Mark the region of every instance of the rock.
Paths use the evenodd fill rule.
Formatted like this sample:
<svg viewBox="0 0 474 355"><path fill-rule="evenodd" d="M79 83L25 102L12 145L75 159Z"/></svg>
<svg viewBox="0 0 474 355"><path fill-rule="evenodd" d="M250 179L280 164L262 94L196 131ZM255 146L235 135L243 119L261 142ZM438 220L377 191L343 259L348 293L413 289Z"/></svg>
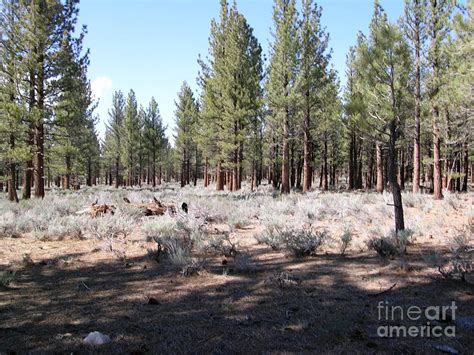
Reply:
<svg viewBox="0 0 474 355"><path fill-rule="evenodd" d="M83 339L85 343L92 346L97 346L105 344L112 342L111 341L110 337L101 333L97 331L96 331L89 333L87 337Z"/></svg>
<svg viewBox="0 0 474 355"><path fill-rule="evenodd" d="M466 316L464 317L458 317L455 321L456 326L458 326L462 329L473 331L474 331L474 316Z"/></svg>
<svg viewBox="0 0 474 355"><path fill-rule="evenodd" d="M458 354L459 352L455 349L447 345L443 344L435 344L437 345L433 345L433 348L441 352L445 353L454 354Z"/></svg>

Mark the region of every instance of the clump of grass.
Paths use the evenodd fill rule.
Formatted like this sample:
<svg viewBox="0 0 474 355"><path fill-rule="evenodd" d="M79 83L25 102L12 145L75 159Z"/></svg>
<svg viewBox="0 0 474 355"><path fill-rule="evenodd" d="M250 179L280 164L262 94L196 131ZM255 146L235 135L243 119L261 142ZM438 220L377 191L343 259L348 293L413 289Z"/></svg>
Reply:
<svg viewBox="0 0 474 355"><path fill-rule="evenodd" d="M281 227L277 226L269 226L263 231L257 235L255 237L258 243L261 244L265 244L269 246L274 250L280 250L282 246L282 231Z"/></svg>
<svg viewBox="0 0 474 355"><path fill-rule="evenodd" d="M108 214L94 219L89 220L87 228L88 232L97 238L111 244L115 239L121 238L125 238L132 232L136 221L127 216L125 216L120 213L115 213L113 216Z"/></svg>
<svg viewBox="0 0 474 355"><path fill-rule="evenodd" d="M414 232L409 229L405 229L397 233L393 231L387 236L377 237L373 237L367 241L367 245L369 249L376 251L378 255L385 259L405 255L407 246L410 244L410 239Z"/></svg>
<svg viewBox="0 0 474 355"><path fill-rule="evenodd" d="M207 241L207 243L204 248L209 253L227 257L234 257L239 254L238 245L231 240L229 234L220 234L222 235L217 235L210 237Z"/></svg>
<svg viewBox="0 0 474 355"><path fill-rule="evenodd" d="M200 261L194 258L191 258L187 263L182 266L181 271L181 275L185 277L188 277L200 275L201 273L204 269L202 261Z"/></svg>
<svg viewBox="0 0 474 355"><path fill-rule="evenodd" d="M250 221L247 215L239 210L234 213L230 215L227 222L231 229L232 230L239 229L243 229L247 226L250 225Z"/></svg>
<svg viewBox="0 0 474 355"><path fill-rule="evenodd" d="M474 261L473 257L474 253L474 248L470 244L470 238L464 234L460 234L451 239L450 242L451 256L437 267L439 271L445 278L450 278L459 279L466 282L466 276L474 272Z"/></svg>
<svg viewBox="0 0 474 355"><path fill-rule="evenodd" d="M16 273L15 271L7 270L0 274L0 287L4 288L8 288L11 284L11 283L15 281L16 277Z"/></svg>
<svg viewBox="0 0 474 355"><path fill-rule="evenodd" d="M161 216L161 217L150 219L145 222L141 227L141 230L145 237L147 241L152 241L156 238L165 237L172 237L176 235L178 227L176 220L168 216Z"/></svg>
<svg viewBox="0 0 474 355"><path fill-rule="evenodd" d="M353 239L351 230L349 228L345 228L345 229L340 239L340 252L341 256L345 256L345 254L351 243Z"/></svg>
<svg viewBox="0 0 474 355"><path fill-rule="evenodd" d="M324 243L330 239L328 231L313 231L309 228L289 227L281 228L272 226L265 230L259 235L256 238L259 243L267 244L274 250L280 250L285 249L297 257L315 256L316 252Z"/></svg>
<svg viewBox="0 0 474 355"><path fill-rule="evenodd" d="M33 235L39 239L44 240L51 240L53 239L62 240L67 237L75 239L79 239L83 237L83 233L82 229L85 222L82 217L78 216L66 216L53 221L48 225L46 229L38 229L33 231Z"/></svg>
<svg viewBox="0 0 474 355"><path fill-rule="evenodd" d="M308 229L290 229L285 231L284 235L283 235L285 247L288 251L292 252L294 256L299 257L315 256L317 251L324 243L330 239L328 231L317 231L315 232Z"/></svg>

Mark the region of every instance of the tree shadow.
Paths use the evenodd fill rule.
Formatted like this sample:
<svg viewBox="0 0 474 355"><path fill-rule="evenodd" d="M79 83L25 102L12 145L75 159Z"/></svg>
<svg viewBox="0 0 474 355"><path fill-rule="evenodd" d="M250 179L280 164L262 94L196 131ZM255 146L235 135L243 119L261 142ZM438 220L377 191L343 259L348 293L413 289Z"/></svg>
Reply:
<svg viewBox="0 0 474 355"><path fill-rule="evenodd" d="M146 255L130 259L126 263L117 259L98 261L90 265L62 263L52 259L26 267L17 274L18 279L13 288L0 291L0 352L5 352L136 353L283 353L288 352L349 353L432 353L434 344L446 344L466 354L474 348L474 335L466 329L457 329L456 338L379 338L376 332L377 327L386 323L385 319L379 320L377 306L382 301L406 307L415 305L425 309L429 306L448 305L455 300L459 316L474 315L474 287L470 284L433 277L425 277L420 270L405 274L383 263L372 254L341 256L323 254L313 258L301 259L275 257L259 260L260 268L254 272L238 273L232 270L232 265L220 266L218 257L201 276L187 278L179 276L179 272L165 262L158 264L150 261ZM93 349L83 344L82 340L89 332L97 330L112 337L112 343ZM283 283L277 279L282 271L298 281ZM385 290L394 283L398 284L391 291L377 296L377 290ZM367 270L367 274L356 279L353 270ZM416 259L422 269L428 267L424 262ZM406 322L398 319L390 323L402 325ZM157 301L154 305L147 303L150 296ZM268 254L270 250L260 249L256 253ZM70 254L62 257L72 259L78 255ZM414 323L419 325L427 323L425 319Z"/></svg>

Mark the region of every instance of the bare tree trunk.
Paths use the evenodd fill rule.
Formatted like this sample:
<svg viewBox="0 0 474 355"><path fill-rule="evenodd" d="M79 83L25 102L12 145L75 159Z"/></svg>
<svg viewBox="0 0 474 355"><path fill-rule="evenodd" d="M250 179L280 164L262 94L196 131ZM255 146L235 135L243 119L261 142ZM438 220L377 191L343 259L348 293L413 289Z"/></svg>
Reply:
<svg viewBox="0 0 474 355"><path fill-rule="evenodd" d="M69 155L67 155L65 160L66 164L66 171L65 178L63 186L63 189L68 190L70 189L70 185L71 169L71 159Z"/></svg>
<svg viewBox="0 0 474 355"><path fill-rule="evenodd" d="M322 190L324 191L328 191L328 153L327 138L325 133L324 142L323 161L323 167L322 171L323 175L322 180Z"/></svg>
<svg viewBox="0 0 474 355"><path fill-rule="evenodd" d="M354 133L350 133L349 152L349 166L348 177L349 181L348 182L348 186L349 190L353 190L354 189L355 175L355 164L354 160L355 156L355 142Z"/></svg>
<svg viewBox="0 0 474 355"><path fill-rule="evenodd" d="M388 169L388 179L391 186L394 205L395 223L395 228L396 232L400 231L405 229L404 224L404 217L402 199L400 187L397 180L396 171L396 126L395 121L391 121L390 128L390 134L389 151L388 158L389 156Z"/></svg>
<svg viewBox="0 0 474 355"><path fill-rule="evenodd" d="M209 185L209 181L208 166L208 158L206 155L205 159L204 174L204 187L207 187Z"/></svg>
<svg viewBox="0 0 474 355"><path fill-rule="evenodd" d="M380 142L376 142L376 167L377 173L376 188L376 192L381 193L382 193L384 189L383 172L383 154L381 144Z"/></svg>
<svg viewBox="0 0 474 355"><path fill-rule="evenodd" d="M304 133L303 150L303 193L307 192L310 187L310 180L311 180L309 163L310 165L310 144L311 140L310 131L310 110L309 105L307 105L304 122L303 129ZM309 97L309 91L305 94Z"/></svg>
<svg viewBox="0 0 474 355"><path fill-rule="evenodd" d="M372 147L369 152L369 161L367 170L367 174L366 189L370 190L372 188L373 178L373 173L374 159L373 154L374 152Z"/></svg>
<svg viewBox="0 0 474 355"><path fill-rule="evenodd" d="M418 15L416 14L415 24L416 28L415 37L415 86L415 126L413 160L413 185L412 189L413 193L419 193L420 177L421 153L420 135L421 117L421 42L420 31L421 19L418 19Z"/></svg>
<svg viewBox="0 0 474 355"><path fill-rule="evenodd" d="M23 199L27 199L31 198L31 190L33 175L33 161L30 157L26 163L26 168L24 173L23 192ZM36 103L35 90L35 77L34 72L30 71L30 79L29 106L29 110L30 114L31 114ZM32 120L28 130L28 139L27 143L29 148L34 148L34 124Z"/></svg>
<svg viewBox="0 0 474 355"><path fill-rule="evenodd" d="M7 186L8 190L8 200L12 202L19 202L16 189L16 165L13 160L10 160L9 165L8 163L9 169L9 173ZM11 134L9 143L12 150L15 148L15 139L13 135L14 134Z"/></svg>
<svg viewBox="0 0 474 355"><path fill-rule="evenodd" d="M154 187L156 187L156 149L153 149L152 156L152 169L151 173L152 185Z"/></svg>
<svg viewBox="0 0 474 355"><path fill-rule="evenodd" d="M36 120L35 125L35 148L33 166L34 164L34 174L35 196L36 197L44 198L45 193L44 188L44 102L45 98L44 81L44 55L40 53L38 61L41 65L38 74L38 107L40 115L39 119Z"/></svg>
<svg viewBox="0 0 474 355"><path fill-rule="evenodd" d="M469 153L467 139L466 142L464 144L464 152L463 171L463 175L464 173L463 180L462 191L465 192L467 192L468 188L468 184L469 166Z"/></svg>
<svg viewBox="0 0 474 355"><path fill-rule="evenodd" d="M398 175L398 182L402 191L403 190L405 189L405 163L404 150L402 146L399 151L400 159L398 166L399 166Z"/></svg>
<svg viewBox="0 0 474 355"><path fill-rule="evenodd" d="M87 186L92 186L92 165L91 158L89 155L87 162L87 183L86 181Z"/></svg>
<svg viewBox="0 0 474 355"><path fill-rule="evenodd" d="M439 123L439 110L437 104L433 108L433 175L434 179L433 183L434 199L438 200L443 198L442 191L442 175L440 159L441 154L440 151L440 135L438 121Z"/></svg>
<svg viewBox="0 0 474 355"><path fill-rule="evenodd" d="M290 175L289 177L290 164L289 157L290 159L289 142L289 110L290 109L286 108L286 114L285 121L283 127L283 140L282 163L282 167L281 188L281 192L286 194L290 193Z"/></svg>
<svg viewBox="0 0 474 355"><path fill-rule="evenodd" d="M217 191L221 191L224 190L223 173L221 169L221 164L220 160L217 164L216 171L216 189Z"/></svg>

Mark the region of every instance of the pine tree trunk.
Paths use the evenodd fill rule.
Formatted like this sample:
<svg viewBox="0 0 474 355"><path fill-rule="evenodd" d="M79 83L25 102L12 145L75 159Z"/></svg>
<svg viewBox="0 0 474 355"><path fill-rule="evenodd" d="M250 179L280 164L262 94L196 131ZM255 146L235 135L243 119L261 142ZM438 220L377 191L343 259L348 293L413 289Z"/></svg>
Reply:
<svg viewBox="0 0 474 355"><path fill-rule="evenodd" d="M71 168L71 159L69 155L67 155L65 159L66 165L65 183L63 185L63 189L68 190L70 189Z"/></svg>
<svg viewBox="0 0 474 355"><path fill-rule="evenodd" d="M209 185L209 181L208 166L208 158L206 155L205 159L204 174L204 187L207 187Z"/></svg>
<svg viewBox="0 0 474 355"><path fill-rule="evenodd" d="M440 142L439 119L439 110L436 104L433 108L433 177L434 179L433 183L433 187L434 199L438 200L443 198L442 191L442 175L440 159L441 155L440 150Z"/></svg>
<svg viewBox="0 0 474 355"><path fill-rule="evenodd" d="M323 167L322 171L323 175L322 180L322 190L324 191L328 191L328 155L327 138L325 134L324 141L323 161Z"/></svg>
<svg viewBox="0 0 474 355"><path fill-rule="evenodd" d="M463 171L463 181L462 190L463 192L467 192L468 188L468 184L469 166L469 156L468 143L466 139L466 141L464 144L464 152Z"/></svg>
<svg viewBox="0 0 474 355"><path fill-rule="evenodd" d="M421 123L421 40L419 27L422 20L417 18L415 26L416 26L415 53L415 123L413 161L413 185L412 189L413 193L419 193L420 177L421 155L421 145L420 141Z"/></svg>
<svg viewBox="0 0 474 355"><path fill-rule="evenodd" d="M372 189L373 177L373 173L374 159L373 154L374 152L372 147L369 152L370 157L369 158L368 166L367 171L367 176L366 189L368 190Z"/></svg>
<svg viewBox="0 0 474 355"><path fill-rule="evenodd" d="M16 164L15 164L12 159L8 165L9 170L8 183L7 181L8 196L8 200L12 202L19 202L16 189L16 179L17 181L16 172ZM11 134L10 137L9 141L10 147L12 150L15 148L15 138L13 134Z"/></svg>
<svg viewBox="0 0 474 355"><path fill-rule="evenodd" d="M398 178L398 182L402 191L403 190L405 189L405 165L404 150L402 146L400 149L400 158L399 165Z"/></svg>
<svg viewBox="0 0 474 355"><path fill-rule="evenodd" d="M222 173L221 167L221 163L220 160L217 164L216 171L216 189L217 191L221 191L224 190L223 171Z"/></svg>
<svg viewBox="0 0 474 355"><path fill-rule="evenodd" d="M376 168L377 172L376 187L376 192L381 193L382 193L384 189L383 172L383 154L381 144L380 142L376 142Z"/></svg>
<svg viewBox="0 0 474 355"><path fill-rule="evenodd" d="M45 193L44 188L44 103L45 99L44 80L44 54L39 54L38 63L40 66L38 73L38 83L37 87L38 93L38 108L40 116L35 123L34 142L35 144L34 159L33 163L34 167L34 175L35 197L44 198Z"/></svg>
<svg viewBox="0 0 474 355"><path fill-rule="evenodd" d="M290 164L289 157L290 159L289 140L289 110L290 109L286 108L286 115L283 127L283 142L282 161L282 165L281 188L281 193L287 194L290 193Z"/></svg>
<svg viewBox="0 0 474 355"><path fill-rule="evenodd" d="M392 120L390 126L390 136L388 160L388 179L391 186L392 193L394 205L395 223L395 228L396 232L400 231L405 229L404 224L404 217L402 199L400 187L397 180L396 169L396 126L395 121Z"/></svg>
<svg viewBox="0 0 474 355"><path fill-rule="evenodd" d="M358 149L357 150L357 156L355 160L357 162L357 166L356 170L357 174L356 179L356 188L358 189L362 189L363 185L362 184L362 160L363 162L362 155L362 145L360 141L357 145Z"/></svg>
<svg viewBox="0 0 474 355"><path fill-rule="evenodd" d="M302 189L301 181L302 181L303 166L303 162L300 155L298 159L297 168L296 189ZM308 188L309 190L309 187Z"/></svg>
<svg viewBox="0 0 474 355"><path fill-rule="evenodd" d="M156 187L156 149L153 149L152 156L152 169L151 173L152 185L154 187Z"/></svg>
<svg viewBox="0 0 474 355"><path fill-rule="evenodd" d="M119 159L120 158L116 157L115 166L115 188L118 189L120 181L119 182L120 176L119 167L120 163Z"/></svg>
<svg viewBox="0 0 474 355"><path fill-rule="evenodd" d="M197 186L197 181L199 172L198 149L196 145L195 152L195 162L194 177L193 182L194 186Z"/></svg>
<svg viewBox="0 0 474 355"><path fill-rule="evenodd" d="M354 189L355 171L354 172L356 163L354 162L355 154L355 140L354 135L352 132L350 136L349 149L349 177L348 186L349 190L353 190Z"/></svg>
<svg viewBox="0 0 474 355"><path fill-rule="evenodd" d="M92 186L92 165L91 158L89 155L87 165L87 186Z"/></svg>
<svg viewBox="0 0 474 355"><path fill-rule="evenodd" d="M309 125L310 127L310 109L308 104L307 104L304 122L303 128L304 132L303 161L303 193L307 192L310 187L310 180L311 180L309 163L310 165L310 145L311 139ZM306 95L309 96L309 92L307 92Z"/></svg>
<svg viewBox="0 0 474 355"><path fill-rule="evenodd" d="M27 199L31 198L31 190L33 174L33 161L31 158L27 160L24 174L23 191L23 199ZM31 114L36 103L35 98L35 77L34 72L30 71L30 84L29 101L29 110L30 114ZM33 150L34 146L34 126L33 121L30 124L28 132L28 147Z"/></svg>

